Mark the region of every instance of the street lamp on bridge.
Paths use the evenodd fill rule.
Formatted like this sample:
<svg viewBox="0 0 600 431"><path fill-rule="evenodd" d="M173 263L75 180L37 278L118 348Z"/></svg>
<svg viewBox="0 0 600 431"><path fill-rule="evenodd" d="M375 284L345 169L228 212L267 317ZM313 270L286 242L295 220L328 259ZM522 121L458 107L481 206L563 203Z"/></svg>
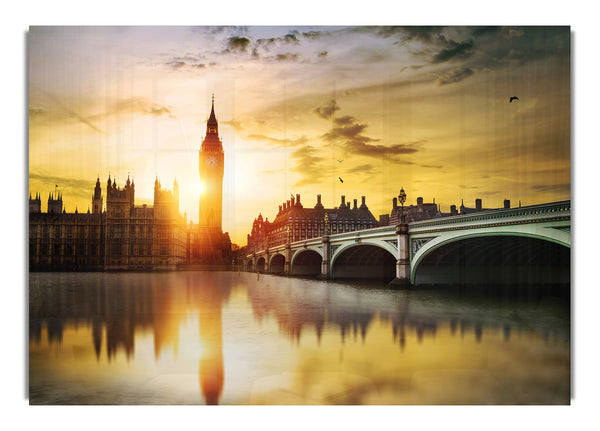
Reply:
<svg viewBox="0 0 600 431"><path fill-rule="evenodd" d="M401 223L405 223L405 218L403 210L403 205L406 200L406 194L403 188L402 186L398 198L401 205L401 216L400 221Z"/></svg>

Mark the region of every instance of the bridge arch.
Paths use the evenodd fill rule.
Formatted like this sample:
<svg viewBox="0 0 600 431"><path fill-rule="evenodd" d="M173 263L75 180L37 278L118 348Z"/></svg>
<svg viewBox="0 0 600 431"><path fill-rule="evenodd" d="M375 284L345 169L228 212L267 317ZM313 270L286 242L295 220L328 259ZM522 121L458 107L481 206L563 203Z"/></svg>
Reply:
<svg viewBox="0 0 600 431"><path fill-rule="evenodd" d="M265 257L261 256L257 258L256 265L256 272L264 273L266 269L266 262Z"/></svg>
<svg viewBox="0 0 600 431"><path fill-rule="evenodd" d="M501 231L467 232L457 235L457 233L441 235L427 242L412 256L410 276L411 283L473 284L484 283L488 284L535 283L568 283L570 278L570 243L564 232L550 228L535 228L525 225L526 229L517 229Z"/></svg>
<svg viewBox="0 0 600 431"><path fill-rule="evenodd" d="M331 262L331 274L334 279L344 278L377 279L385 279L390 280L394 278L396 269L396 256L388 247L375 243L368 243L356 243L344 246L334 252Z"/></svg>
<svg viewBox="0 0 600 431"><path fill-rule="evenodd" d="M280 253L275 253L270 257L269 262L268 272L272 274L283 274L285 270L285 256Z"/></svg>
<svg viewBox="0 0 600 431"><path fill-rule="evenodd" d="M296 252L292 258L290 271L291 275L319 275L321 272L323 259L320 252L311 248L305 248L307 249L302 249Z"/></svg>

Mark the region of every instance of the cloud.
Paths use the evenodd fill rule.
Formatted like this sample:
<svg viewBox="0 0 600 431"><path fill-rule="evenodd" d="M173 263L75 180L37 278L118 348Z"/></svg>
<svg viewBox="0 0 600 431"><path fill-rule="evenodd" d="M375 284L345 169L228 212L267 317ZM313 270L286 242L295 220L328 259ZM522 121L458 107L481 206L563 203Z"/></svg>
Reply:
<svg viewBox="0 0 600 431"><path fill-rule="evenodd" d="M174 118L169 108L162 106L158 104L153 104L145 110L145 113L156 116L160 116L164 114L168 115L169 117Z"/></svg>
<svg viewBox="0 0 600 431"><path fill-rule="evenodd" d="M229 121L220 121L221 125L228 125L232 127L236 132L240 132L245 130L244 129L240 122L234 119L233 119Z"/></svg>
<svg viewBox="0 0 600 431"><path fill-rule="evenodd" d="M532 190L536 192L543 193L547 192L554 193L565 193L569 194L571 191L571 183L565 183L563 184L552 184L536 185L531 187Z"/></svg>
<svg viewBox="0 0 600 431"><path fill-rule="evenodd" d="M429 165L421 164L420 166L424 168L427 168L440 169L444 167L441 165Z"/></svg>
<svg viewBox="0 0 600 431"><path fill-rule="evenodd" d="M438 77L437 82L438 86L456 83L468 78L469 77L474 74L473 70L469 68L457 68L448 71L444 73Z"/></svg>
<svg viewBox="0 0 600 431"><path fill-rule="evenodd" d="M262 173L269 175L280 173L286 172L285 171L284 169L272 169L270 170L263 170Z"/></svg>
<svg viewBox="0 0 600 431"><path fill-rule="evenodd" d="M233 36L228 39L228 44L227 42L228 49L232 51L236 51L245 52L247 47L251 44L251 42L249 38L237 36Z"/></svg>
<svg viewBox="0 0 600 431"><path fill-rule="evenodd" d="M477 37L487 35L494 35L500 33L502 27L496 26L481 26L483 27L478 27L474 28L472 32L472 36Z"/></svg>
<svg viewBox="0 0 600 431"><path fill-rule="evenodd" d="M419 142L403 144L394 144L389 146L378 144L372 144L372 142L377 142L380 140L363 135L368 125L359 123L353 116L345 116L334 119L334 126L327 132L321 136L323 140L333 145L340 145L345 152L352 155L359 155L380 158L382 157L391 159L398 163L414 164L401 158L402 155L412 154L418 151Z"/></svg>
<svg viewBox="0 0 600 431"><path fill-rule="evenodd" d="M190 32L201 35L211 35L232 34L236 35L248 33L248 26L195 26L190 28Z"/></svg>
<svg viewBox="0 0 600 431"><path fill-rule="evenodd" d="M350 29L351 32L360 33L369 33L382 38L389 38L397 36L401 42L418 41L427 44L434 42L439 38L444 36L440 34L444 27L440 26L361 26Z"/></svg>
<svg viewBox="0 0 600 431"><path fill-rule="evenodd" d="M206 64L202 62L202 58L195 57L195 56L186 55L184 56L174 56L167 60L164 64L173 70L180 70L185 68L196 69L201 68L205 68Z"/></svg>
<svg viewBox="0 0 600 431"><path fill-rule="evenodd" d="M82 123L86 125L96 131L102 134L106 134L106 132L100 129L90 122L89 119L83 116L72 110L64 104L56 97L49 93L42 90L43 93L48 97L59 107L66 112L69 116L78 120Z"/></svg>
<svg viewBox="0 0 600 431"><path fill-rule="evenodd" d="M70 108L71 103L60 99L44 90L37 89L48 98L48 106L31 106L29 112L30 118L33 119L49 115L55 125L63 123L69 124L73 118L99 133L106 134L105 131L96 126L96 122L102 122L107 118L124 112L129 113L137 112L145 114L158 115L166 114L172 116L170 109L164 106L157 104L153 104L142 98L133 98L123 99L110 104L105 111L97 112L91 115L84 115ZM89 103L77 103L77 106L87 106L92 105Z"/></svg>
<svg viewBox="0 0 600 431"><path fill-rule="evenodd" d="M33 195L39 192L43 201L46 199L46 193L55 192L55 185L60 186L56 190L62 194L65 206L69 212L74 212L75 206L66 206L70 202L74 201L89 200L90 204L96 180L94 179L87 180L49 175L30 171L29 178L31 185L30 191ZM86 210L83 208L77 208L81 212ZM41 189L36 189L37 186Z"/></svg>
<svg viewBox="0 0 600 431"><path fill-rule="evenodd" d="M175 118L175 117L170 108L157 103L152 103L143 98L127 98L111 104L107 111L88 117L91 120L102 120L110 116L122 113L141 113L147 115L151 115L158 116L167 115L171 118Z"/></svg>
<svg viewBox="0 0 600 431"><path fill-rule="evenodd" d="M474 29L470 35L477 40L477 55L473 57L470 67L482 69L487 68L499 68L514 64L522 64L555 56L568 60L570 48L570 34L569 27L553 26L527 26L525 27L479 27Z"/></svg>
<svg viewBox="0 0 600 431"><path fill-rule="evenodd" d="M294 53L288 53L284 54L278 54L273 58L277 61L296 61L299 57L299 55Z"/></svg>
<svg viewBox="0 0 600 431"><path fill-rule="evenodd" d="M312 112L320 118L325 119L330 119L334 113L340 109L335 100L331 99L325 106L320 106L314 109Z"/></svg>
<svg viewBox="0 0 600 431"><path fill-rule="evenodd" d="M267 46L286 44L299 44L300 42L297 37L300 33L296 31L293 31L282 37L263 38L255 40L258 46Z"/></svg>
<svg viewBox="0 0 600 431"><path fill-rule="evenodd" d="M346 173L350 174L361 173L359 174L371 175L374 168L373 165L369 164L363 164L347 170Z"/></svg>
<svg viewBox="0 0 600 431"><path fill-rule="evenodd" d="M316 31L310 31L306 32L301 32L302 36L308 39L312 39L315 40L320 38L326 35L330 35L329 34L328 32Z"/></svg>
<svg viewBox="0 0 600 431"><path fill-rule="evenodd" d="M48 112L46 108L42 107L33 107L33 106L29 108L29 117L30 119L34 119L47 116Z"/></svg>
<svg viewBox="0 0 600 431"><path fill-rule="evenodd" d="M298 34L300 34L296 31L293 31L283 37L283 41L287 43L292 43L297 44L300 42L299 41L296 36Z"/></svg>
<svg viewBox="0 0 600 431"><path fill-rule="evenodd" d="M407 27L399 27L405 40L416 40L425 43L430 43L435 41L439 39L441 30L445 27L441 26L409 26Z"/></svg>
<svg viewBox="0 0 600 431"><path fill-rule="evenodd" d="M278 147L292 147L304 145L309 139L305 136L295 139L288 139L290 138L282 139L276 138L260 134L252 134L245 136L245 140L246 139L265 142L270 145Z"/></svg>
<svg viewBox="0 0 600 431"><path fill-rule="evenodd" d="M294 187L299 187L312 184L319 184L323 182L324 178L328 176L328 172L329 170L325 158L318 156L319 150L310 145L305 145L292 152L290 156L297 161L296 166L290 170L302 174L302 179L295 184Z"/></svg>
<svg viewBox="0 0 600 431"><path fill-rule="evenodd" d="M86 180L55 176L51 175L47 175L39 173L34 172L30 172L29 177L30 180L38 180L44 183L51 185L52 191L53 193L54 189L54 185L59 185L59 188L88 189L90 191L85 194L92 196L91 195L95 186L95 179Z"/></svg>
<svg viewBox="0 0 600 431"><path fill-rule="evenodd" d="M505 35L505 36L507 39L518 38L522 36L523 36L524 32L522 28L510 28L506 34Z"/></svg>
<svg viewBox="0 0 600 431"><path fill-rule="evenodd" d="M472 51L474 44L472 40L465 42L459 43L452 40L448 42L448 48L444 49L439 52L433 57L432 62L435 64L448 61L455 59L463 59L467 58L472 55Z"/></svg>
<svg viewBox="0 0 600 431"><path fill-rule="evenodd" d="M172 61L167 62L167 65L174 69L179 69L187 65L186 64L184 61L174 60L170 60Z"/></svg>

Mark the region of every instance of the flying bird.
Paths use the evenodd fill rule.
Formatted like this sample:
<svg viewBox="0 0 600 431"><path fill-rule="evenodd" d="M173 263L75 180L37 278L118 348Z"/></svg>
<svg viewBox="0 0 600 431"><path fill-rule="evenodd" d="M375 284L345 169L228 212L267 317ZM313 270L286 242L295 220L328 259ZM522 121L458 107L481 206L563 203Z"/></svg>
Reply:
<svg viewBox="0 0 600 431"><path fill-rule="evenodd" d="M513 100L518 100L520 99L516 96L512 96L511 98L510 96L509 103L512 103Z"/></svg>
<svg viewBox="0 0 600 431"><path fill-rule="evenodd" d="M342 160L336 160L340 163L341 163L344 161Z"/></svg>
<svg viewBox="0 0 600 431"><path fill-rule="evenodd" d="M342 177L338 177L341 183L345 182L340 178Z"/></svg>

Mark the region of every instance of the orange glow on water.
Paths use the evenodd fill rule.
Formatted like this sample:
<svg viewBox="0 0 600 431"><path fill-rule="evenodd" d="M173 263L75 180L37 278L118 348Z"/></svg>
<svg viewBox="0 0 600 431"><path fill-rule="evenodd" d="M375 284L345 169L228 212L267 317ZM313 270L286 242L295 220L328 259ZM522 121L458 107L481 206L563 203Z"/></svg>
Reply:
<svg viewBox="0 0 600 431"><path fill-rule="evenodd" d="M443 311L429 305L428 294L362 291L341 284L324 287L321 283L264 275L258 282L252 273L181 273L82 276L88 291L79 286L73 296L62 295L58 305L44 297L51 289L37 290L38 276L32 274L34 306L30 309L29 378L33 404L78 402L83 397L93 403L156 404L561 404L569 402L570 368L568 309L557 308L552 303L518 307L510 315L500 306L449 298ZM74 285L82 274L51 275L52 289ZM550 327L538 326L547 312L557 319ZM94 310L95 315L85 319L77 314L80 307ZM99 292L106 297L99 303Z"/></svg>

